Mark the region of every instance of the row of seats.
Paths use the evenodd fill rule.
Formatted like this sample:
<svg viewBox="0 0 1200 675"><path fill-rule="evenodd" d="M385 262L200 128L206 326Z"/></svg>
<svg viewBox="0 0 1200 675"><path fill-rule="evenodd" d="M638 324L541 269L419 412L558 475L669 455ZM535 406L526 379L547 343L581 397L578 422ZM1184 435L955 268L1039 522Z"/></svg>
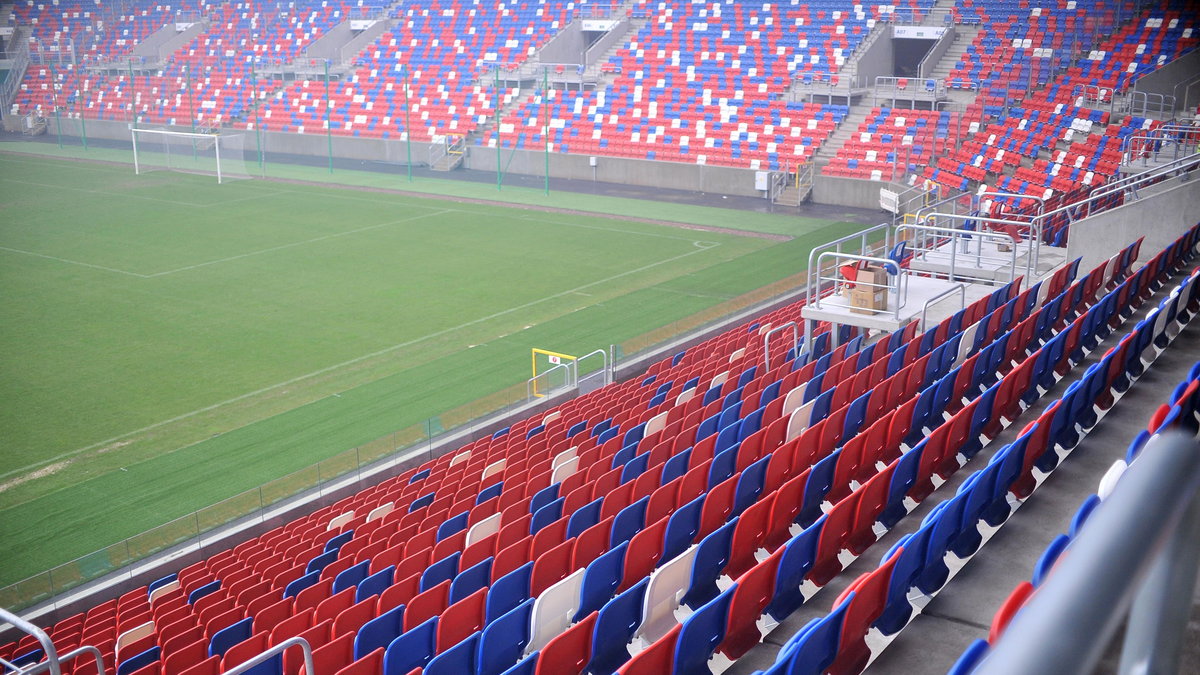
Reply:
<svg viewBox="0 0 1200 675"><path fill-rule="evenodd" d="M878 180L894 180L899 177L918 172L935 156L943 154L959 140L961 120L958 113L907 109L875 108L822 170L827 175Z"/></svg>
<svg viewBox="0 0 1200 675"><path fill-rule="evenodd" d="M1167 301L1144 320L1099 362L1068 388L1065 395L1024 428L1016 440L1000 449L984 467L968 477L954 496L935 507L914 533L904 536L882 559L879 568L856 579L834 602L831 613L808 624L785 644L768 673L857 672L875 657L984 544L1079 441L1082 430L1090 429L1161 349L1168 334ZM1103 288L1112 288L994 386L996 400L1005 397L1004 388L1026 403L1036 399L1112 331L1113 327L1131 318L1137 306L1196 255L1197 232L1195 228L1124 280L1114 275ZM936 431L922 442L920 463L935 441ZM947 464L952 471L966 458Z"/></svg>
<svg viewBox="0 0 1200 675"><path fill-rule="evenodd" d="M357 559L347 560L339 565L332 563L324 567L309 570L309 567L316 558L331 553L335 549L325 550L328 547L333 546L333 542L316 542L310 545L297 543L292 539L285 537L283 532L276 535L281 541L280 546L284 546L284 557L293 560L307 560L307 563L301 561L294 569L291 562L283 563L282 567L272 570L272 566L267 566L260 560L257 564L263 567L254 571L255 575L254 579L262 578L275 579L275 582L260 582L252 584L250 579L244 578L235 578L233 583L229 587L230 592L236 591L238 598L241 598L243 593L258 593L268 589L261 588L261 586L253 589L248 586L259 586L259 584L264 583L278 587L282 586L285 593L290 590L296 599L292 602L319 603L332 598L334 596L325 597L332 590L330 585L323 585L321 582L320 574L329 574L333 584L338 584L337 580L341 574L348 572L353 565L349 564ZM206 643L211 650L215 640L217 645L226 644L230 637L226 634L222 634L219 632L233 627L237 635L236 631L243 631L247 628L245 624L234 626L223 626L229 621L240 616L238 609L235 603L228 598L229 593L223 593L224 597L218 601L211 601L207 599L211 596L218 596L217 592L206 592L202 595L198 596L194 595L207 586L211 589L212 580L211 575L204 575L200 577L193 578L190 571L186 571L180 573L179 578L165 583L169 586L172 582L180 584L181 587L170 589L169 592L175 592L176 600L170 601L176 603L183 602L188 605L193 604L190 602L186 602L182 596L186 595L186 599L200 605L206 612L203 618L204 622L203 627L197 625L200 621L192 621L193 627L184 629L191 635L194 642L200 642L202 647ZM726 404L727 395L723 398L717 398L721 394L722 386L731 386L735 382L731 379L723 381L719 374L713 377L714 382L720 380L721 384L710 388L701 402L705 404L705 408L712 410L712 416L707 416L706 422L711 423L715 422L715 418L720 412L717 408ZM538 494L541 494L541 487L537 480L533 480L531 485L526 485L524 491L517 493L518 495L530 493L531 490L538 490L524 497L524 501L517 504L520 508L515 512L524 512L526 520L530 518L532 513L537 513L537 510L532 509L532 498ZM143 605L141 609L133 609L137 604L131 604L129 612L133 612L126 618L122 617L118 620L121 624L119 628L136 628L144 624L138 622L145 618L145 614L151 610ZM696 372L696 367L702 364L693 363L691 364L686 363L688 354L679 354L671 360L673 367L680 368L687 368L685 372L689 373ZM328 513L317 514L318 518L317 524L313 524L306 520L301 524L309 529L300 530L304 532L321 531L329 531L320 527L325 525L324 519L328 519L329 515ZM605 442L611 441L616 439L615 430L602 422L596 426L596 430L605 429L599 432L599 436L607 438ZM227 561L223 558L220 560L211 560L206 562L205 569L209 570L211 566L218 570L227 577L234 578L231 574L226 574L223 564ZM410 507L426 508L433 503L432 494L428 494L420 499L414 499ZM374 531L370 522L365 522L370 515L361 514L355 519L359 522L353 524L358 526L360 530L366 531L370 530ZM674 393L668 390L659 391L661 385L653 389L653 395L648 399L638 399L645 405L656 398L663 399L663 394ZM424 476L416 473L413 477L422 479L410 484L415 486L414 491L422 491L427 488L422 484L424 480L429 478L429 472L427 469ZM725 356L724 359L718 358L715 365L720 368L719 363L723 360L726 368L728 368L729 360L732 356L741 356L738 352L744 353L745 347L739 347L733 354ZM271 557L274 552L273 561L278 558L278 552L277 548L273 547L270 551L264 550L259 550L254 556ZM706 413L704 409L699 408L692 413L692 418L697 420L697 422L692 422L689 429L696 429L698 424L700 415L694 413ZM616 478L618 474L626 474L625 466L621 466L607 471L606 475L610 475ZM679 397L685 393L694 390L696 383L694 380L689 380L691 387L680 390L679 396L672 397L675 402L679 402ZM502 561L512 559L516 556L511 555L505 556L496 556L496 562L500 565L502 570L505 565L510 565ZM273 604L280 602L267 597L260 596L251 600L248 595L246 598L247 602L252 603L256 600L261 600L260 604L266 602L269 598ZM679 438L686 438L686 436L679 436L681 437L671 438L669 443L665 442L659 445L665 445L664 449L671 447L679 443ZM751 326L751 330L746 331L751 343L758 334L752 329L757 328L761 330L762 326ZM429 532L429 542L421 544L427 549L433 544L441 542L434 539L433 532ZM404 539L401 540L412 540L412 535L411 530L403 532L395 533ZM368 544L366 539L360 539L358 543L370 546L375 546L378 552L379 545L386 542L372 542ZM715 442L713 445L701 446L708 449L701 449L697 454L704 452L713 452L715 460ZM583 498L576 498L568 495L572 503L589 503ZM746 373L751 371L743 371L743 375L736 380L740 384L744 387L748 382L744 381ZM443 507L438 513L442 514L435 518L436 521L441 522L447 512ZM369 498L374 498L376 502L384 497L376 494L370 495L363 495L360 497ZM648 387L656 376L653 375L646 379L651 381L643 381L642 388ZM410 487L407 485L390 485L385 487L402 489ZM342 522L337 524L337 528L348 527L353 523ZM823 362L819 359L811 363L816 364L828 365L829 359ZM401 597L403 591L399 590L393 592L392 597ZM777 394L780 388L781 382L777 382L773 390ZM420 583L424 578L410 579L410 583ZM409 588L409 584L392 584L400 588ZM255 605L257 612L262 613L266 608ZM129 603L137 603L137 598L133 597L128 600ZM703 476L706 475L706 471L701 471L693 475ZM405 499L412 499L418 496L414 492ZM377 600L370 603L375 605L373 609L378 609ZM209 661L219 661L216 654ZM369 569L364 571L374 574L378 573L373 570ZM294 585L297 581L306 577L302 583ZM489 500L484 504L491 503L495 508L495 502ZM897 341L891 340L889 346L895 345ZM782 424L776 424L776 429L782 429ZM442 533L442 525L438 525L439 534ZM411 590L415 591L421 590L419 585ZM377 507L371 509L372 513L377 513ZM224 609L233 603L233 609ZM590 491L593 486L587 486L581 485L580 487L587 487ZM212 602L212 607L221 609L210 609L209 602ZM526 541L526 545L532 545L533 541ZM818 340L816 344L820 345L824 341ZM622 502L613 502L619 507ZM444 586L441 592L449 591ZM396 515L407 516L407 512ZM611 438L604 437L611 432ZM339 547L336 549L339 553L343 549ZM142 596L142 601L144 604L146 596ZM636 458L630 458L634 460L634 464L637 465ZM510 532L520 532L519 528ZM165 611L178 611L178 608ZM764 391L770 390L772 387L767 387ZM167 602L166 598L158 602ZM166 620L168 617L164 615L162 620ZM620 512L624 512L624 507L621 507ZM697 431L691 431L691 433L696 435ZM258 620L257 613L253 619ZM355 575L361 572L354 570ZM961 322L962 318L961 316L957 318ZM632 487L626 482L626 487ZM218 634L223 636L218 640ZM661 423L666 424L665 418ZM876 350L872 348L868 353ZM615 444L609 444L613 446L615 452ZM454 457L461 457L462 453ZM537 438L538 434L531 437ZM646 464L649 465L647 456ZM199 633L199 638L194 637ZM676 387L682 386L676 383ZM484 461L487 458L479 458ZM578 489L572 492L578 493ZM460 534L463 530L457 530ZM328 579L324 583L329 584ZM417 602L415 598L411 602ZM245 569L244 563L241 567ZM611 419L604 422L611 422ZM679 423L685 420L678 420ZM390 505L396 502L389 502ZM370 597L365 600L372 600ZM713 462L711 458L708 462ZM609 469L606 465L604 469ZM680 465L680 469L685 468ZM614 471L618 472L616 474L612 473ZM298 548L298 552L293 550ZM251 635L251 640L255 637ZM648 484L652 487L653 483ZM425 564L422 562L417 565ZM345 504L340 506L344 508ZM311 524L313 527L307 527ZM881 350L879 353L884 354ZM609 466L613 463L610 461ZM672 466L678 466L678 461L677 464ZM356 561L354 564L359 565ZM511 429L508 433L512 433ZM531 568L530 572L534 572ZM218 587L217 591L221 591ZM217 612L214 616L213 612Z"/></svg>
<svg viewBox="0 0 1200 675"><path fill-rule="evenodd" d="M1055 564L1065 553L1084 526L1093 510L1110 495L1123 473L1135 460L1152 437L1168 430L1179 430L1195 437L1200 431L1200 363L1196 363L1182 382L1173 390L1168 403L1162 404L1148 422L1146 429L1139 432L1130 444L1124 459L1118 460L1102 478L1097 491L1082 502L1071 522L1069 532L1056 536L1037 560L1030 579L1017 585L996 611L986 638L973 640L950 671L955 675L967 675L985 658L991 645L995 644L1017 613L1028 601L1051 573ZM1149 364L1178 334L1200 310L1200 270L1195 270L1175 291L1125 338L1135 352L1141 346L1140 364L1129 362L1133 367L1112 383L1107 392L1101 390L1101 396L1117 398L1137 377L1134 371ZM1090 388L1088 382L1081 382L1078 388L1086 391ZM1107 411L1100 402L1099 418Z"/></svg>

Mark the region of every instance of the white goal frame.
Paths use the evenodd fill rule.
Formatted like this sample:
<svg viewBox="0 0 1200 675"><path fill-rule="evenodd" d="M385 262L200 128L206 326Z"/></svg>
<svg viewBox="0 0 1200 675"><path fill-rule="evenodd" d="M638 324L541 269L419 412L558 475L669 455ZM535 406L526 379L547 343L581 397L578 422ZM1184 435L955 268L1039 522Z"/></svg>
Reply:
<svg viewBox="0 0 1200 675"><path fill-rule="evenodd" d="M222 169L221 157L222 135L218 133L205 133L183 132L155 129L131 127L131 136L134 160L135 176L144 173L139 158L138 138L139 134L157 135L173 138L191 139L211 141L215 150L215 165L218 184L226 182L226 177Z"/></svg>

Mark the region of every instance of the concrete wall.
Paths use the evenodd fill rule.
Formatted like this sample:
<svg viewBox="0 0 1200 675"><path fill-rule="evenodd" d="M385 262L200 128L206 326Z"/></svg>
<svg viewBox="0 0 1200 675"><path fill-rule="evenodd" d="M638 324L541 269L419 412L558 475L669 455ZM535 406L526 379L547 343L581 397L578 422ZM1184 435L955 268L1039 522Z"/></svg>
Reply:
<svg viewBox="0 0 1200 675"><path fill-rule="evenodd" d="M340 47L334 58L340 63L347 64L360 52L375 42L379 36L388 31L398 22L393 19L378 20L368 28L353 36L350 40Z"/></svg>
<svg viewBox="0 0 1200 675"><path fill-rule="evenodd" d="M618 183L637 186L675 189L743 196L763 196L762 192L754 190L755 172L751 170L722 167L597 156L597 167L589 166L589 156L551 152L550 157L551 177ZM504 150L501 163L507 166L507 172L539 176L545 173L545 153L526 150ZM495 149L474 146L469 149L465 163L467 168L485 171L495 171L497 163Z"/></svg>
<svg viewBox="0 0 1200 675"><path fill-rule="evenodd" d="M587 50L586 63L591 64L601 57L607 50L623 38L629 30L630 24L628 19L623 18L618 21L617 25L598 40Z"/></svg>
<svg viewBox="0 0 1200 675"><path fill-rule="evenodd" d="M1192 87L1187 103L1191 106L1185 108L1185 86L1176 86L1187 80L1193 79L1200 71L1200 50L1193 50L1158 69L1138 79L1134 87L1136 91L1178 96L1177 110L1195 111L1197 101L1200 100L1200 87Z"/></svg>
<svg viewBox="0 0 1200 675"><path fill-rule="evenodd" d="M595 167L590 166L588 155L550 153L551 177L607 182L654 188L664 188L743 196L764 196L755 187L755 170L599 156ZM335 158L406 164L408 150L406 141L346 137L334 135L331 139ZM319 130L304 134L269 132L263 133L263 148L265 152L324 158L329 154L329 138ZM510 151L506 150L502 159L508 173L542 176L545 170L545 153L531 150L516 150L509 161ZM87 137L129 142L129 122L87 120L86 127ZM496 150L472 145L467 151L466 168L484 171L496 171ZM414 165L427 165L430 143L413 142L412 157ZM62 119L63 135L79 137L82 131L80 120ZM254 132L245 132L247 157L256 149ZM55 120L51 119L48 134L57 133ZM877 205L877 188L872 205Z"/></svg>
<svg viewBox="0 0 1200 675"><path fill-rule="evenodd" d="M941 59L954 43L956 32L955 26L952 24L946 27L946 31L929 52L922 61L919 76L922 77L929 77L933 70L937 65Z"/></svg>
<svg viewBox="0 0 1200 675"><path fill-rule="evenodd" d="M1141 191L1143 197L1139 200L1085 219L1072 224L1067 259L1083 256L1080 269L1090 269L1109 258L1121 248L1145 235L1142 249L1144 257L1146 251L1157 251L1164 248L1197 222L1197 214L1200 210L1200 177L1192 175L1190 181L1183 181L1181 176Z"/></svg>
<svg viewBox="0 0 1200 675"><path fill-rule="evenodd" d="M544 46L539 52L539 60L544 63L579 64L584 57L584 52L586 45L581 29L581 23L577 21L568 25Z"/></svg>
<svg viewBox="0 0 1200 675"><path fill-rule="evenodd" d="M818 175L814 177L812 200L816 203L874 209L880 209L881 219L890 219L890 215L879 208L879 189L884 188L890 189L898 193L908 190L907 186L898 183Z"/></svg>
<svg viewBox="0 0 1200 675"><path fill-rule="evenodd" d="M174 22L171 22L140 41L131 52L131 56L153 59L159 58L159 47L169 40L177 36Z"/></svg>
<svg viewBox="0 0 1200 675"><path fill-rule="evenodd" d="M883 31L876 39L861 52L857 58L856 75L862 86L874 86L875 78L879 76L892 76L894 72L894 57L892 41L892 29L888 26L875 29Z"/></svg>
<svg viewBox="0 0 1200 675"><path fill-rule="evenodd" d="M350 23L346 21L331 28L316 40L312 42L304 49L304 53L308 58L336 60L343 45L350 41L353 35L350 29Z"/></svg>

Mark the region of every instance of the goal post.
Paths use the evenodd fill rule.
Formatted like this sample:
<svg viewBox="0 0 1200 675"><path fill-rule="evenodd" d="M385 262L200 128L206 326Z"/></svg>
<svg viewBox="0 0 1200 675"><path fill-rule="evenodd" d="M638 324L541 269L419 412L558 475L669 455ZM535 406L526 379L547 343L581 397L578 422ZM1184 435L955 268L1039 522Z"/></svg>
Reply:
<svg viewBox="0 0 1200 675"><path fill-rule="evenodd" d="M531 377L528 382L528 393L534 398L543 398L559 388L573 386L577 376L575 370L576 356L537 348L531 348Z"/></svg>
<svg viewBox="0 0 1200 675"><path fill-rule="evenodd" d="M149 128L131 128L131 137L133 148L135 174L164 170L216 176L219 183L252 178L244 156L245 150L244 134L198 133L173 131Z"/></svg>

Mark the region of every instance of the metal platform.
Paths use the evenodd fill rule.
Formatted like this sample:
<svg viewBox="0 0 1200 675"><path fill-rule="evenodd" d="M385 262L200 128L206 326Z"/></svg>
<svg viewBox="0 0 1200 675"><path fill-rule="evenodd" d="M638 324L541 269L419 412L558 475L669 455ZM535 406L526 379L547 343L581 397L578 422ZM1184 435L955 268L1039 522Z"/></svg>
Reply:
<svg viewBox="0 0 1200 675"><path fill-rule="evenodd" d="M1046 246L1036 247L1029 239L1016 244L1013 251L1001 251L999 243L976 238L972 241L944 243L931 250L917 253L910 262L910 270L926 272L957 278L993 280L1006 283L1017 276L1025 275L1036 276L1036 271L1057 268L1066 260L1066 249Z"/></svg>
<svg viewBox="0 0 1200 675"><path fill-rule="evenodd" d="M848 296L837 293L822 298L819 303L806 305L802 310L802 317L807 320L819 321L889 332L897 330L915 319L920 320L925 324L933 325L956 312L964 306L984 297L998 289L995 285L960 281L952 282L944 279L918 276L906 274L906 292L888 291L888 310L868 314L852 312ZM903 305L896 309L897 294L905 299Z"/></svg>

